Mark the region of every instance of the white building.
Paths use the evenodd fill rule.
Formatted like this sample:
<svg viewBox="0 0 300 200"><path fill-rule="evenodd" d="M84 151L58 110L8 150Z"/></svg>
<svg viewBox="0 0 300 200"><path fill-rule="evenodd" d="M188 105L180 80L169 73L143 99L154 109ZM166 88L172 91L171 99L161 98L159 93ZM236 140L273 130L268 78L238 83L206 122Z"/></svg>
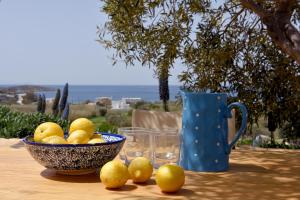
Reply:
<svg viewBox="0 0 300 200"><path fill-rule="evenodd" d="M122 98L122 100L120 100L127 104L132 104L142 101L142 99L140 98Z"/></svg>
<svg viewBox="0 0 300 200"><path fill-rule="evenodd" d="M142 99L140 98L121 98L123 99L119 100L112 101L112 109L121 109L126 110L130 109L130 104L136 103L142 101Z"/></svg>

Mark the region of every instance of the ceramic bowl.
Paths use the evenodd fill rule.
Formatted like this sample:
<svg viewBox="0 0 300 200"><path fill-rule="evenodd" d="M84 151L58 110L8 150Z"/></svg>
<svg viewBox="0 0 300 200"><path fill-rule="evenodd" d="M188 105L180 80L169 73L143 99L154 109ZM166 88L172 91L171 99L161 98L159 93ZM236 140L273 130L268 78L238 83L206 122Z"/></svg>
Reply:
<svg viewBox="0 0 300 200"><path fill-rule="evenodd" d="M34 142L33 136L28 136L22 139L24 143L26 148L35 160L46 168L56 170L57 173L63 174L74 175L78 175L92 173L103 166L106 162L113 160L117 156L121 149L124 143L126 138L124 136L115 134L107 133L101 133L103 138L107 143L87 144L47 144Z"/></svg>

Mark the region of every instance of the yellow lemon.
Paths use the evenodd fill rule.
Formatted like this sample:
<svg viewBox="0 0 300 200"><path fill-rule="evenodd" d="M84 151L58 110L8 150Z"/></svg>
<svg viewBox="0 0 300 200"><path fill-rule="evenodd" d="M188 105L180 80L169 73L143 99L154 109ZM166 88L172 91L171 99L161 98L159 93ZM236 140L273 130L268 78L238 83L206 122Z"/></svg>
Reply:
<svg viewBox="0 0 300 200"><path fill-rule="evenodd" d="M105 188L119 188L123 186L127 181L129 177L128 169L127 168L125 164L118 160L114 160L109 162L108 162L101 168L100 175L101 182L107 187Z"/></svg>
<svg viewBox="0 0 300 200"><path fill-rule="evenodd" d="M138 158L133 159L130 164L128 168L129 173L132 180L137 183L141 183L145 182L150 179L151 175L152 177L153 167L150 161L150 160L144 157L136 157Z"/></svg>
<svg viewBox="0 0 300 200"><path fill-rule="evenodd" d="M90 138L93 139L97 138L102 139L102 135L100 134L95 134L97 133L93 134L94 135Z"/></svg>
<svg viewBox="0 0 300 200"><path fill-rule="evenodd" d="M95 127L94 123L90 120L86 118L79 118L75 120L71 123L69 131L70 136L74 131L78 130L82 130L86 131L89 135L90 139L92 137L95 131Z"/></svg>
<svg viewBox="0 0 300 200"><path fill-rule="evenodd" d="M82 130L76 130L74 131L73 131L71 135L69 135L68 139L67 137L67 142L70 144L84 144L88 143L90 136L86 131Z"/></svg>
<svg viewBox="0 0 300 200"><path fill-rule="evenodd" d="M59 136L53 135L55 136L51 136L44 138L43 138L41 142L43 143L54 144L67 144L67 141L63 138Z"/></svg>
<svg viewBox="0 0 300 200"><path fill-rule="evenodd" d="M106 141L104 139L100 138L94 138L90 140L89 139L88 144L102 143L105 143Z"/></svg>
<svg viewBox="0 0 300 200"><path fill-rule="evenodd" d="M185 177L184 170L180 167L176 165L168 164L167 164L160 167L159 168L156 173L156 177L155 175L157 185L158 185L163 192L175 192L179 190L184 184L185 180Z"/></svg>
<svg viewBox="0 0 300 200"><path fill-rule="evenodd" d="M41 142L43 138L50 137L48 136L53 136L55 135L63 138L64 136L64 132L62 128L58 124L51 122L47 122L40 124L36 129L34 133L34 141L37 142Z"/></svg>

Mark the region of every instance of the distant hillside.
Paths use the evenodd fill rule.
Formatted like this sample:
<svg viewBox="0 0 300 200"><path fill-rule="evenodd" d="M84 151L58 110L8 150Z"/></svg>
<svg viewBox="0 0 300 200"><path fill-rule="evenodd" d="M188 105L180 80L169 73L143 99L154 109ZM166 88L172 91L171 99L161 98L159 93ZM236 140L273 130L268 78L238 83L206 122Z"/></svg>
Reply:
<svg viewBox="0 0 300 200"><path fill-rule="evenodd" d="M21 93L31 92L46 91L51 91L56 90L53 88L44 86L34 85L16 85L18 86L1 87L0 88L0 93L12 94Z"/></svg>

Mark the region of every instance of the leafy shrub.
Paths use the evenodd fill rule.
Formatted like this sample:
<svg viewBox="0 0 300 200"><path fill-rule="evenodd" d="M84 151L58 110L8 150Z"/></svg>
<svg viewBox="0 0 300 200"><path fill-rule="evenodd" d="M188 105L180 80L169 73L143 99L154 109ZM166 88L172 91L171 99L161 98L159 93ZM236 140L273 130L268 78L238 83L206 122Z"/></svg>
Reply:
<svg viewBox="0 0 300 200"><path fill-rule="evenodd" d="M87 118L91 118L96 116L97 114L97 110L95 105L79 104L73 104L69 106L71 107L70 111L69 120L72 121L78 118L84 117Z"/></svg>
<svg viewBox="0 0 300 200"><path fill-rule="evenodd" d="M135 109L146 110L160 110L160 103L154 103L142 101L140 101L133 104L130 104L131 108Z"/></svg>
<svg viewBox="0 0 300 200"><path fill-rule="evenodd" d="M30 92L25 92L27 93L23 96L23 100L22 103L25 104L30 104L34 102L37 102L38 99L36 94L32 91L28 91Z"/></svg>
<svg viewBox="0 0 300 200"><path fill-rule="evenodd" d="M100 126L96 128L96 131L99 132L106 132L113 133L117 133L117 127L114 126L106 122L103 122Z"/></svg>
<svg viewBox="0 0 300 200"><path fill-rule="evenodd" d="M127 112L108 112L106 115L106 121L110 124L117 127L126 127L131 126L131 117L128 117Z"/></svg>
<svg viewBox="0 0 300 200"><path fill-rule="evenodd" d="M127 113L128 117L132 117L133 110L131 109L130 110L129 109Z"/></svg>
<svg viewBox="0 0 300 200"><path fill-rule="evenodd" d="M24 113L13 111L11 111L8 107L2 106L0 106L0 137L9 138L13 138L17 137L20 138L24 137L33 133L36 127L40 124L44 122L51 121L57 123L61 126L62 126L64 130L67 130L68 125L68 121L60 119L60 118L52 116L53 115L47 115L40 113Z"/></svg>
<svg viewBox="0 0 300 200"><path fill-rule="evenodd" d="M104 107L108 109L110 109L112 106L112 101L111 99L106 97L102 97L102 98L96 101L96 105L100 107Z"/></svg>
<svg viewBox="0 0 300 200"><path fill-rule="evenodd" d="M149 105L149 110L159 110L160 108L159 104L151 103Z"/></svg>
<svg viewBox="0 0 300 200"><path fill-rule="evenodd" d="M99 108L99 115L103 117L107 114L107 109L105 108Z"/></svg>
<svg viewBox="0 0 300 200"><path fill-rule="evenodd" d="M137 102L129 105L134 109L141 109L145 107L146 102L144 101L139 101Z"/></svg>
<svg viewBox="0 0 300 200"><path fill-rule="evenodd" d="M95 110L91 112L90 117L92 118L97 116L97 114L96 110Z"/></svg>
<svg viewBox="0 0 300 200"><path fill-rule="evenodd" d="M243 145L252 145L253 141L252 139L242 139L238 141L236 145L238 146Z"/></svg>
<svg viewBox="0 0 300 200"><path fill-rule="evenodd" d="M119 126L122 122L122 116L116 113L108 113L106 119L108 123L113 125L115 126Z"/></svg>
<svg viewBox="0 0 300 200"><path fill-rule="evenodd" d="M300 149L300 146L298 145L287 145L283 143L278 143L274 142L276 143L269 143L271 142L262 144L262 146L260 147L267 148L276 148L291 149Z"/></svg>
<svg viewBox="0 0 300 200"><path fill-rule="evenodd" d="M280 136L290 142L294 142L300 139L297 138L300 138L300 116L299 116L296 118L291 122L286 123L283 127L280 132ZM300 115L299 113L298 115Z"/></svg>

